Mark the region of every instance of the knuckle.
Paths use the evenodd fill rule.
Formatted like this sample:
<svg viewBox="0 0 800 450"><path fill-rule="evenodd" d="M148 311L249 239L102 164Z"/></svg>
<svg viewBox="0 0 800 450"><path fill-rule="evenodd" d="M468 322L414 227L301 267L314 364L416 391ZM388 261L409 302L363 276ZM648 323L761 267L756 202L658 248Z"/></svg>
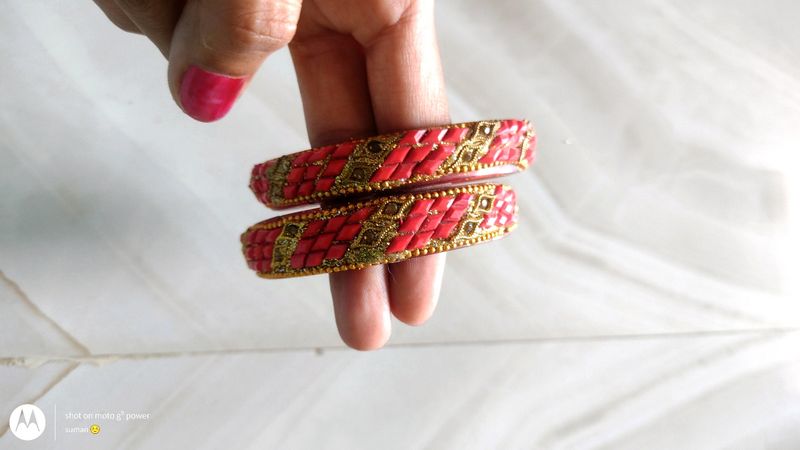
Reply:
<svg viewBox="0 0 800 450"><path fill-rule="evenodd" d="M400 19L409 9L409 0L387 0L377 2L374 13L376 22L388 26L396 24Z"/></svg>
<svg viewBox="0 0 800 450"><path fill-rule="evenodd" d="M289 43L295 34L297 17L293 11L288 11L284 8L265 8L235 15L230 26L229 38L234 48L263 52L271 52Z"/></svg>
<svg viewBox="0 0 800 450"><path fill-rule="evenodd" d="M416 21L422 8L422 4L416 0L375 0L367 3L369 6L368 10L369 26L365 30L360 40L362 45L369 46L381 37L404 24L407 24Z"/></svg>

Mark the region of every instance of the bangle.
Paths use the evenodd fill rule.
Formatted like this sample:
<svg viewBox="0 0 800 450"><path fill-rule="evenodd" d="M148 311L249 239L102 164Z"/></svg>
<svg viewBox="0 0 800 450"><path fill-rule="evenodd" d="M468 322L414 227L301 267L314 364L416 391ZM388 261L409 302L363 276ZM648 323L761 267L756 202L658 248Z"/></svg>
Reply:
<svg viewBox="0 0 800 450"><path fill-rule="evenodd" d="M487 120L390 133L316 148L284 156L256 165L251 172L250 188L259 200L270 208L279 209L303 204L320 203L320 208L268 219L249 227L241 236L242 249L249 267L265 278L281 278L360 269L371 265L392 263L419 256L451 250L503 237L517 226L516 193L508 186L489 183L468 185L464 183L525 170L535 159L535 133L527 120Z"/></svg>
<svg viewBox="0 0 800 450"><path fill-rule="evenodd" d="M259 200L270 208L281 208L324 201L366 192L379 192L397 188L444 183L456 179L460 181L485 178L523 170L533 162L535 133L527 120L488 120L391 133L311 149L287 155L256 165L252 170L250 188Z"/></svg>
<svg viewBox="0 0 800 450"><path fill-rule="evenodd" d="M490 184L457 187L436 191L383 196L364 201L348 203L342 206L287 215L264 221L250 227L240 238L249 267L265 278L281 278L357 269L372 265L397 262L413 257L447 251L502 237L515 228L517 210L515 193L509 186Z"/></svg>

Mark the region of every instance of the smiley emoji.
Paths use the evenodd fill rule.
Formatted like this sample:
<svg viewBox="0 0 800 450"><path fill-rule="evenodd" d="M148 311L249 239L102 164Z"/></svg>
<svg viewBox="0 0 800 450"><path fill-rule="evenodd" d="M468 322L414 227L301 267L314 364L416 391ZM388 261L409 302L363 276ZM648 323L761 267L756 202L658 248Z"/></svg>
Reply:
<svg viewBox="0 0 800 450"><path fill-rule="evenodd" d="M100 433L100 427L98 424L94 424L89 427L90 434L96 435Z"/></svg>

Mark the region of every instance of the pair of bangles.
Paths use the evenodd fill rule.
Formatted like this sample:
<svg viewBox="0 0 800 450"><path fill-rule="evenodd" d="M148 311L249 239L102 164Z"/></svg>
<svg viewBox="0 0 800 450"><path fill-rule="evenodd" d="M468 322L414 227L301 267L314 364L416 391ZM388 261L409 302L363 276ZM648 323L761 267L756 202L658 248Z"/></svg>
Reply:
<svg viewBox="0 0 800 450"><path fill-rule="evenodd" d="M242 248L249 267L265 278L281 278L360 269L372 265L392 263L418 256L447 251L503 237L515 228L517 221L516 195L511 187L498 184L474 184L470 182L525 170L534 160L536 134L527 120L487 120L390 133L314 148L257 164L252 170L250 187L258 199L269 208L277 209L319 203L319 208L269 219L249 227L241 236Z"/></svg>

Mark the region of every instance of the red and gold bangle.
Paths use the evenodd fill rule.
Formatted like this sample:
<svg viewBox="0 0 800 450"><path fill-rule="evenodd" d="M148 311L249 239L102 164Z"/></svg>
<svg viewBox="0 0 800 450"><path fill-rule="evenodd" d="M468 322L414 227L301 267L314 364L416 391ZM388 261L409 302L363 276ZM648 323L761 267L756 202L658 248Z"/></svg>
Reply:
<svg viewBox="0 0 800 450"><path fill-rule="evenodd" d="M528 121L497 120L457 124L428 129L398 132L309 150L281 157L255 166L250 186L258 198L269 207L279 208L320 201L324 207L266 220L252 226L241 235L241 242L249 267L265 278L280 278L359 269L372 265L396 262L418 256L451 250L503 237L516 226L517 209L515 192L508 186L492 184L454 185L467 181L501 175L524 169L534 161L534 132Z"/></svg>
<svg viewBox="0 0 800 450"><path fill-rule="evenodd" d="M462 181L500 175L526 169L533 161L535 135L529 122L524 120L488 120L392 133L325 146L287 155L256 165L252 171L250 187L258 199L270 208L282 208L368 192L377 192L415 185L436 184L455 180Z"/></svg>

